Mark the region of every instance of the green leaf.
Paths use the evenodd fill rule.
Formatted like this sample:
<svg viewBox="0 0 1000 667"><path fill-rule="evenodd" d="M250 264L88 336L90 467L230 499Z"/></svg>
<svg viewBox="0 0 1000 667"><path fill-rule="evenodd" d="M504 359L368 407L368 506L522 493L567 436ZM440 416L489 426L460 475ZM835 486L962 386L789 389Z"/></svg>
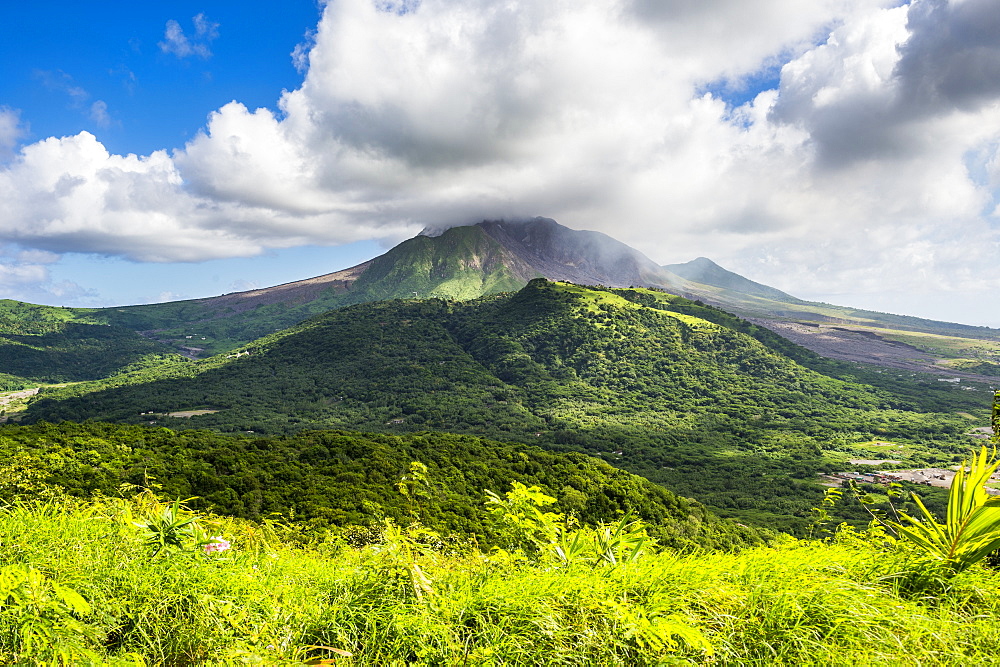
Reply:
<svg viewBox="0 0 1000 667"><path fill-rule="evenodd" d="M990 497L985 489L985 485L1000 465L995 448L990 454L983 446L978 453L974 451L966 471L965 461L956 474L950 489L946 523L940 525L916 494L912 496L923 516L922 521L905 514L900 516L911 525L893 524L901 536L911 541L933 558L944 561L957 571L964 570L1000 547L1000 498Z"/></svg>
<svg viewBox="0 0 1000 667"><path fill-rule="evenodd" d="M53 582L52 585L53 589L59 598L77 614L85 615L90 614L92 610L90 605L78 592L66 586Z"/></svg>

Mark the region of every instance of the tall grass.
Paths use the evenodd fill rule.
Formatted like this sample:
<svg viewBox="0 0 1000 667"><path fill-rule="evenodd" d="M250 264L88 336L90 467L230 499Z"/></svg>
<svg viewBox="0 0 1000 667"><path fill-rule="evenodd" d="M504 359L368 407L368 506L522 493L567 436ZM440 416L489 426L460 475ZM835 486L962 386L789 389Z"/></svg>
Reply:
<svg viewBox="0 0 1000 667"><path fill-rule="evenodd" d="M233 542L228 552L170 550L154 555L137 521L163 507L149 496L129 500L65 501L19 504L0 511L0 571L35 573L35 599L24 583L4 594L4 575L0 575L0 664L311 664L556 665L666 664L797 665L1000 664L1000 574L977 565L957 574L938 569L899 542L846 532L833 544L797 541L738 553L655 553L615 566L519 556L516 552L482 553L468 545L449 543L417 530L398 529L377 543L358 548L335 542L302 544L290 528L260 526L217 517L202 520L205 528Z"/></svg>

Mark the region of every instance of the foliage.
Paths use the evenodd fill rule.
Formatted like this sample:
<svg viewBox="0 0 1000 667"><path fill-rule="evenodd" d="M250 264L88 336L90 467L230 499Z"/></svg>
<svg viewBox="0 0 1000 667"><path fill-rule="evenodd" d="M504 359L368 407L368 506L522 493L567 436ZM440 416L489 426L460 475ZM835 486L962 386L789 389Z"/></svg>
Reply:
<svg viewBox="0 0 1000 667"><path fill-rule="evenodd" d="M886 439L907 444L911 466L952 463L967 449L969 421L956 412L985 416L987 396L930 379L916 381L823 360L764 329L719 310L655 290L590 288L538 280L518 292L461 303L436 299L363 304L323 315L240 348L242 357L223 356L42 392L28 408L25 421L102 420L272 435L317 428L346 429L404 434L430 430L463 433L596 456L705 503L727 516L784 530L803 531L822 492L815 481L819 473L843 469L848 458L870 458L853 454L855 443ZM186 418L168 414L198 408L217 411ZM848 518L865 523L860 510Z"/></svg>
<svg viewBox="0 0 1000 667"><path fill-rule="evenodd" d="M907 542L873 541L858 533L843 533L832 543L796 542L733 553L681 553L652 549L636 560L598 569L583 561L553 568L549 560L509 559L499 552L483 553L472 544L448 542L421 526L401 527L378 542L355 549L332 537L304 544L282 530L222 517L198 517L215 522L233 545L229 559L190 552L152 559L133 518L148 510L150 499L141 497L16 504L0 510L0 571L19 577L35 571L41 605L33 609L24 583L18 584L18 600L0 608L0 647L5 661L26 664L319 664L374 665L397 664L619 664L642 665L675 664L797 665L804 664L996 664L995 645L1000 639L1000 574L977 566L952 575L944 585L930 567L905 550ZM39 617L53 639L23 644L23 620Z"/></svg>
<svg viewBox="0 0 1000 667"><path fill-rule="evenodd" d="M518 555L528 554L537 560L552 561L561 566L589 563L593 567L604 565L613 567L623 563L636 562L656 542L649 538L645 525L627 513L613 523L604 523L595 527L578 527L574 518L541 509L555 503L556 499L543 493L538 486L527 487L519 482L514 482L511 490L503 497L487 489L487 500L492 512L501 522L505 529L499 542L508 548L515 548Z"/></svg>
<svg viewBox="0 0 1000 667"><path fill-rule="evenodd" d="M626 511L652 525L653 536L672 547L740 548L770 540L771 533L718 519L698 503L680 497L641 478L581 454L548 452L522 444L504 444L474 437L431 433L398 436L344 432L303 432L293 436L264 438L199 431L175 432L161 428L90 423L7 427L0 431L0 501L35 497L54 488L80 498L115 494L123 483L146 488L153 477L159 492L173 498L192 498L187 504L196 510L212 509L218 513L260 520L279 519L316 531L329 527L380 526L384 517L402 523L417 519L441 533L476 534L484 545L492 544L500 527L487 519L481 501L485 489L507 489L517 479L541 487L558 499L557 509L588 526L610 521ZM150 522L171 508L151 503L144 514L131 520ZM157 521L166 527L183 518L176 513Z"/></svg>
<svg viewBox="0 0 1000 667"><path fill-rule="evenodd" d="M152 555L175 552L217 551L224 541L217 537L209 537L200 523L198 517L182 506L178 499L170 503L155 502L134 525L141 529L146 546L152 548Z"/></svg>
<svg viewBox="0 0 1000 667"><path fill-rule="evenodd" d="M502 497L492 490L486 489L487 502L491 507L491 513L499 519L504 529L501 535L501 543L506 547L537 552L556 543L566 517L562 514L546 511L541 508L555 504L556 498L543 493L539 486L526 487L523 483L514 481L512 485L512 489Z"/></svg>
<svg viewBox="0 0 1000 667"><path fill-rule="evenodd" d="M892 524L901 536L915 543L930 557L943 562L958 571L964 570L983 559L1000 547L1000 497L988 495L985 486L1000 465L995 448L990 455L983 446L978 454L973 452L967 473L965 461L957 471L951 485L946 522L942 525L915 495L915 499L923 517L919 520L907 514L901 515L907 524Z"/></svg>
<svg viewBox="0 0 1000 667"><path fill-rule="evenodd" d="M0 659L7 664L22 661L26 657L32 661L42 660L59 664L69 664L82 659L97 657L87 646L97 635L97 630L80 619L91 615L92 611L88 602L72 588L52 580L41 572L29 566L11 564L0 567L0 635L8 640L0 643Z"/></svg>
<svg viewBox="0 0 1000 667"><path fill-rule="evenodd" d="M995 437L1000 437L1000 391L997 391L994 396L991 420L991 426Z"/></svg>

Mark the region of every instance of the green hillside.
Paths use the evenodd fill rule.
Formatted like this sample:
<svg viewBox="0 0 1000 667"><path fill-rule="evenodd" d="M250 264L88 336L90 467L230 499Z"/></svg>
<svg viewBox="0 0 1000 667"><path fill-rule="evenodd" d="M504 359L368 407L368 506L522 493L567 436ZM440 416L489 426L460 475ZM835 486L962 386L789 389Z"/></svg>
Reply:
<svg viewBox="0 0 1000 667"><path fill-rule="evenodd" d="M430 430L466 433L592 454L706 503L724 513L787 528L801 526L821 493L815 482L818 472L844 469L849 458L871 459L870 442L888 439L905 447L907 464L949 463L968 448L971 423L960 411L986 424L990 395L933 382L899 381L820 359L778 337L723 312L651 289L595 289L536 280L519 292L467 302L438 300L367 303L326 314L241 348L242 354L125 375L111 380L43 392L28 408L26 421L96 420L270 434L325 428L403 433ZM170 413L196 410L203 413L179 417ZM857 379L882 383L879 390Z"/></svg>
<svg viewBox="0 0 1000 667"><path fill-rule="evenodd" d="M503 246L475 226L450 228L438 237L417 236L402 243L375 259L353 286L349 296L344 299L344 305L371 301L414 297L422 298L471 299L490 294L520 289L526 282L522 277L516 276L509 266L515 262Z"/></svg>
<svg viewBox="0 0 1000 667"><path fill-rule="evenodd" d="M54 340L0 340L0 348L35 342L36 353L22 348L28 368L0 366L0 391L50 382L100 378L136 363L157 364L164 359L146 356L178 353L190 358L203 358L230 351L253 340L283 330L316 315L357 304L390 299L437 298L465 300L520 289L532 278L541 277L607 285L654 285L749 316L817 322L842 323L888 328L877 335L889 338L908 331L957 336L974 348L976 338L1000 340L995 330L871 312L803 301L728 271L704 258L683 264L660 267L633 249L601 234L568 229L551 220L540 218L522 222L485 221L476 225L449 228L437 236L420 235L361 265L326 275L262 289L191 300L96 309L59 308L0 300L0 334L59 334ZM973 355L958 355L956 363L992 361ZM94 333L93 325L112 325L114 332ZM56 349L50 360L36 349Z"/></svg>
<svg viewBox="0 0 1000 667"><path fill-rule="evenodd" d="M354 279L298 288L292 283L286 294L277 294L277 287L241 301L230 295L203 299L102 309L92 315L99 320L140 331L155 331L155 337L176 345L202 348L205 355L223 352L260 337L289 327L314 315L355 304L388 299L436 297L454 299L473 299L484 295L519 289L526 283L527 277L514 275L510 266L518 264L503 247L476 226L451 228L436 238L418 236L403 242L375 259Z"/></svg>
<svg viewBox="0 0 1000 667"><path fill-rule="evenodd" d="M8 391L50 383L58 383L100 379L128 370L152 367L179 361L180 357L172 353L170 348L150 340L127 328L104 324L97 310L50 307L2 299L0 308L0 391Z"/></svg>
<svg viewBox="0 0 1000 667"><path fill-rule="evenodd" d="M510 267L518 264L502 246L476 226L453 228L436 238L418 236L399 245L372 261L358 279L296 284L289 289L262 290L260 295L225 295L213 298L97 309L51 307L8 300L0 300L0 391L16 390L42 384L94 380L114 375L125 369L158 365L171 361L180 361L179 353L189 357L204 357L227 351L258 338L292 326L312 316L354 304L387 299L435 296L452 299L473 299L483 295L519 289L536 273L524 270L516 277Z"/></svg>
<svg viewBox="0 0 1000 667"><path fill-rule="evenodd" d="M484 506L486 489L502 493L510 490L513 482L538 486L558 500L553 509L573 515L586 526L613 521L627 511L651 525L650 533L669 547L735 548L764 542L768 533L718 519L699 504L603 462L579 454L547 452L524 444L506 444L468 436L436 433L394 435L332 431L305 431L294 436L257 438L191 430L178 433L164 428L90 423L65 423L58 425L0 426L0 505L31 493L39 484L56 487L80 498L117 494L122 484L143 486L153 482L167 498L192 498L191 507L258 521L279 518L315 532L327 528L376 525L387 518L402 524L415 520L437 530L477 538L484 546L495 540L496 530ZM396 486L410 475L414 491L404 497ZM410 468L414 461L426 466L426 472L414 477ZM32 483L15 481L28 470Z"/></svg>

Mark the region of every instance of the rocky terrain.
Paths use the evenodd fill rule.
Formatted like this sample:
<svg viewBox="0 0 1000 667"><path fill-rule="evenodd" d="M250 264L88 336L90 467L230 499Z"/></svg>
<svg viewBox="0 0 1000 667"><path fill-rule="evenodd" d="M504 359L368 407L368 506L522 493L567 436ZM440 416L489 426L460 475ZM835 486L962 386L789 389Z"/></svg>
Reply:
<svg viewBox="0 0 1000 667"><path fill-rule="evenodd" d="M756 318L748 318L751 322L769 329L793 342L827 358L870 364L907 371L939 374L944 378L955 378L997 384L998 378L954 369L940 364L941 358L902 342L888 340L871 331L860 328L841 325L812 324Z"/></svg>

